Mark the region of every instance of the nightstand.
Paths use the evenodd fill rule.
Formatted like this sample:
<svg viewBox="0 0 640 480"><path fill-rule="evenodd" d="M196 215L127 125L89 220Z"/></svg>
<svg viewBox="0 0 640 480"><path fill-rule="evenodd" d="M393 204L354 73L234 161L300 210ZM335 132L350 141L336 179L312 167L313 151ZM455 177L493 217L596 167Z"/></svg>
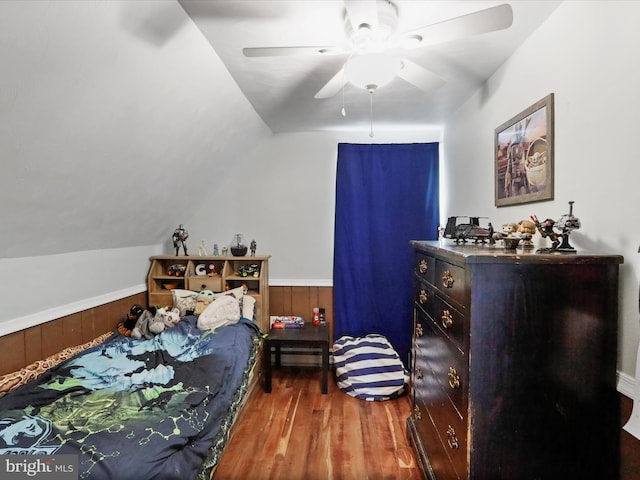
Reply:
<svg viewBox="0 0 640 480"><path fill-rule="evenodd" d="M279 369L281 362L281 346L292 347L316 348L321 350L322 356L322 393L327 395L328 391L329 351L329 329L325 326L306 325L301 328L270 329L264 344L265 348L264 357L265 387L265 393L271 393L272 367L272 348L275 353L275 367Z"/></svg>

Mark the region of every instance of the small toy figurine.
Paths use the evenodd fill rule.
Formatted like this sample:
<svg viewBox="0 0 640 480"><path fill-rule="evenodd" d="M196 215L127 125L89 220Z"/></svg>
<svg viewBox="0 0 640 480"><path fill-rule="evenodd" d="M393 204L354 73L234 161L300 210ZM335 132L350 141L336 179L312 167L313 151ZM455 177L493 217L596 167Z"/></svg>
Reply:
<svg viewBox="0 0 640 480"><path fill-rule="evenodd" d="M228 248L226 245L222 247L222 255L225 256L228 254Z"/></svg>
<svg viewBox="0 0 640 480"><path fill-rule="evenodd" d="M256 252L257 245L255 240L252 240L250 244L251 256L255 256L255 252Z"/></svg>
<svg viewBox="0 0 640 480"><path fill-rule="evenodd" d="M207 254L206 249L206 245L204 241L204 240L200 242L199 249L199 255L202 256L206 256Z"/></svg>
<svg viewBox="0 0 640 480"><path fill-rule="evenodd" d="M219 248L217 243L215 243L213 247L213 256L219 256Z"/></svg>
<svg viewBox="0 0 640 480"><path fill-rule="evenodd" d="M535 215L531 215L531 219L543 238L547 237L551 239L552 243L552 248L542 248L537 250L538 253L547 253L552 251L567 252L571 253L577 251L569 243L569 235L572 231L581 227L580 220L573 216L573 205L574 201L569 201L570 209L569 213L562 215L560 219L556 222L548 217L544 222L540 223ZM561 230L561 233L557 233L554 228Z"/></svg>
<svg viewBox="0 0 640 480"><path fill-rule="evenodd" d="M178 228L174 231L172 239L173 239L173 244L176 250L175 256L178 256L179 252L180 246L182 246L185 256L188 255L187 252L186 240L189 235L186 229L184 229L183 224L180 224Z"/></svg>

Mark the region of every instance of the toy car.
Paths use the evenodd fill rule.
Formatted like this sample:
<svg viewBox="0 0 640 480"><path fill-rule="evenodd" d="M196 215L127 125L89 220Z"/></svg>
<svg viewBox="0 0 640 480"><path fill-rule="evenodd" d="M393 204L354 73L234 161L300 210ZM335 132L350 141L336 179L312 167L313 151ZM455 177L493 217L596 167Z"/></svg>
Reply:
<svg viewBox="0 0 640 480"><path fill-rule="evenodd" d="M493 243L491 224L489 222L489 228L480 227L479 222L479 217L458 217L454 216L448 218L443 237L453 239L458 243L462 242L466 244L467 240L472 240L476 243L484 243L486 242ZM469 219L468 223L458 223L458 218L467 218Z"/></svg>
<svg viewBox="0 0 640 480"><path fill-rule="evenodd" d="M257 278L260 276L260 269L259 264L248 264L246 265L242 265L239 269L239 275L243 277L247 277L251 276Z"/></svg>
<svg viewBox="0 0 640 480"><path fill-rule="evenodd" d="M186 265L182 264L172 264L168 267L167 271L167 275L170 276L174 276L179 277L184 276L184 274L186 270Z"/></svg>

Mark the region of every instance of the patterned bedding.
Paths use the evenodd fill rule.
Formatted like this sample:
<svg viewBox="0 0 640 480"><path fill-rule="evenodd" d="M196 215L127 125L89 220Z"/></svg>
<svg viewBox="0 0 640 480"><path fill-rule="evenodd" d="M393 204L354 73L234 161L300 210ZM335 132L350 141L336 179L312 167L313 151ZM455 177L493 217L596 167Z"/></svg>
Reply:
<svg viewBox="0 0 640 480"><path fill-rule="evenodd" d="M205 478L216 463L227 438L235 413L247 390L249 373L254 363L260 336L254 323L243 318L237 323L209 332L196 328L196 317L188 316L175 326L148 340L138 340L116 334L104 341L51 368L35 380L18 387L0 398L0 454L78 454L79 478L136 480L153 479L184 479Z"/></svg>

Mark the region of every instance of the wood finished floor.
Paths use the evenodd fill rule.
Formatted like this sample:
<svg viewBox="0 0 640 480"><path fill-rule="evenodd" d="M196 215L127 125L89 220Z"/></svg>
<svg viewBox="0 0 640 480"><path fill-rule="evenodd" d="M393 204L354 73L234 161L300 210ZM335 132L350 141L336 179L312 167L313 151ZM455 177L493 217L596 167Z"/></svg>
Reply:
<svg viewBox="0 0 640 480"><path fill-rule="evenodd" d="M249 399L235 428L233 437L227 446L212 480L371 480L422 479L405 434L405 422L410 412L408 397L386 402L366 402L351 398L338 390L330 379L328 395L321 395L319 369L286 367L273 373L273 393L267 394L259 387ZM640 480L640 441L620 428L621 469L620 480ZM631 412L632 401L620 394L621 408L620 427L625 424Z"/></svg>

